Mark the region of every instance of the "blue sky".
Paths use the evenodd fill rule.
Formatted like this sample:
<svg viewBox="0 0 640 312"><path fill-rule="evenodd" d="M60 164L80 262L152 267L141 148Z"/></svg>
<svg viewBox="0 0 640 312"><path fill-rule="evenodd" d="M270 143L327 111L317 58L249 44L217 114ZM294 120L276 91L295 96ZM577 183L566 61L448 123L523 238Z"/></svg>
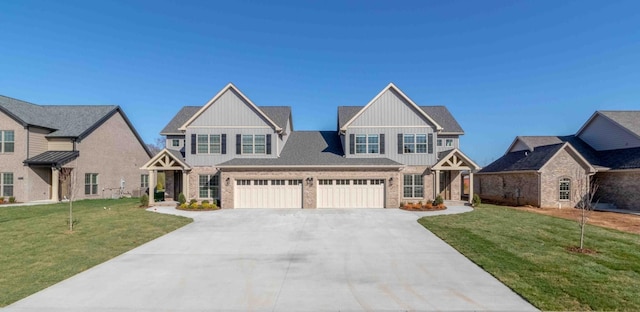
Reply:
<svg viewBox="0 0 640 312"><path fill-rule="evenodd" d="M0 0L0 94L40 104L116 104L122 107L146 142L152 142L177 111L184 105L203 105L230 81L258 105L292 105L295 130L335 130L337 105L364 105L391 81L420 105L446 105L466 131L461 141L462 150L482 166L501 156L516 135L574 134L595 110L640 110L640 1L311 1L219 1L32 1Z"/></svg>

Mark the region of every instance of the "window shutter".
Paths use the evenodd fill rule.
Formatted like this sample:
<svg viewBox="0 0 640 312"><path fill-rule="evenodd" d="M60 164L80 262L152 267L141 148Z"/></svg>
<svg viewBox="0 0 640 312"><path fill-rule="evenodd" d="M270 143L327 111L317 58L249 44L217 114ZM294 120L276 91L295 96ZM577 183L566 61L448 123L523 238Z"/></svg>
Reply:
<svg viewBox="0 0 640 312"><path fill-rule="evenodd" d="M221 154L226 154L226 134L221 134Z"/></svg>
<svg viewBox="0 0 640 312"><path fill-rule="evenodd" d="M428 135L428 153L431 154L433 153L433 135L434 134L430 133Z"/></svg>
<svg viewBox="0 0 640 312"><path fill-rule="evenodd" d="M350 154L354 154L355 142L355 138L354 134L350 134L349 137L349 152Z"/></svg>
<svg viewBox="0 0 640 312"><path fill-rule="evenodd" d="M398 148L398 154L403 154L403 134L401 133L400 132L397 136L398 140L397 144Z"/></svg>
<svg viewBox="0 0 640 312"><path fill-rule="evenodd" d="M380 134L379 137L379 145L380 143L379 149L379 153L381 154L385 154L385 134Z"/></svg>
<svg viewBox="0 0 640 312"><path fill-rule="evenodd" d="M191 154L196 154L197 147L197 143L196 134L192 134L191 137Z"/></svg>
<svg viewBox="0 0 640 312"><path fill-rule="evenodd" d="M269 155L271 154L271 134L267 134L269 135L266 135L266 154Z"/></svg>
<svg viewBox="0 0 640 312"><path fill-rule="evenodd" d="M236 154L241 154L241 134L237 134L236 137Z"/></svg>

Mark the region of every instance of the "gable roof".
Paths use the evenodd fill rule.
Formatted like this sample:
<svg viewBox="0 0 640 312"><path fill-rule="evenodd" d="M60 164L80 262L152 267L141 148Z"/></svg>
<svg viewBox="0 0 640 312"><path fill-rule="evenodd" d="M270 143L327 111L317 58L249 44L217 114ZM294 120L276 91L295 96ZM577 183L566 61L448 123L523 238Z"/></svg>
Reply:
<svg viewBox="0 0 640 312"><path fill-rule="evenodd" d="M283 129L277 124L247 97L236 87L231 83L229 83L210 100L203 106L182 125L178 129L185 132L187 126L188 126L196 119L202 114L214 103L226 92L232 89L244 100L269 123L271 124L275 131L280 131Z"/></svg>
<svg viewBox="0 0 640 312"><path fill-rule="evenodd" d="M436 170L450 168L459 168L469 170L476 170L480 168L476 163L458 149L455 148L451 150L443 151L438 153L438 161L430 168Z"/></svg>
<svg viewBox="0 0 640 312"><path fill-rule="evenodd" d="M536 171L542 168L564 145L562 142L557 144L540 146L531 151L523 151L509 152L490 164L486 166L478 172L483 173L522 171Z"/></svg>
<svg viewBox="0 0 640 312"><path fill-rule="evenodd" d="M337 131L293 131L279 157L274 159L238 158L233 159L218 165L220 168L243 167L353 167L357 166L362 167L389 167L396 168L403 165L387 158L349 158L343 157L344 153L342 147L339 135Z"/></svg>
<svg viewBox="0 0 640 312"><path fill-rule="evenodd" d="M621 127L637 137L640 138L640 111L596 111L578 131L576 134L576 136L580 135L596 117L601 116L620 126Z"/></svg>
<svg viewBox="0 0 640 312"><path fill-rule="evenodd" d="M161 131L159 135L184 135L183 131L178 129L183 125L203 107L201 106L183 106L180 110ZM258 106L261 110L273 120L276 124L282 128L285 128L287 123L291 116L291 107L285 106Z"/></svg>
<svg viewBox="0 0 640 312"><path fill-rule="evenodd" d="M362 108L353 116L346 121L340 128L341 131L343 131L356 119L375 102L386 92L390 90L394 90L396 92L413 107L417 111L421 113L421 115L435 125L437 131L442 130L442 126L435 121L432 117L427 114L415 103L407 96L396 86L392 83L390 83L367 104Z"/></svg>
<svg viewBox="0 0 640 312"><path fill-rule="evenodd" d="M445 106L419 106L420 109L426 114L432 117L442 128L441 133L444 134L464 134L464 131L457 121ZM343 129L346 123L352 119L356 114L362 110L364 106L338 106L338 128Z"/></svg>
<svg viewBox="0 0 640 312"><path fill-rule="evenodd" d="M123 118L145 150L149 156L152 156L146 145L135 129L126 115L119 106L115 105L39 105L16 99L0 95L0 111L5 113L24 126L33 126L48 129L52 132L45 136L51 138L73 138L82 140L116 113L120 113Z"/></svg>

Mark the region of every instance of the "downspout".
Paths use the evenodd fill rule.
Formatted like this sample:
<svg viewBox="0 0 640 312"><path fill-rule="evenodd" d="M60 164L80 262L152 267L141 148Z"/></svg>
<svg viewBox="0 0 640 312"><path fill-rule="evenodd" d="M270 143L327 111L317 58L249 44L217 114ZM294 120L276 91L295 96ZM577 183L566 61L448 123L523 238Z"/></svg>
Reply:
<svg viewBox="0 0 640 312"><path fill-rule="evenodd" d="M542 199L542 185L541 172L538 171L537 173L538 175L538 207L540 208L542 207L541 203Z"/></svg>
<svg viewBox="0 0 640 312"><path fill-rule="evenodd" d="M27 131L26 154L26 159L29 159L29 151L30 135L30 127L28 126L26 127Z"/></svg>

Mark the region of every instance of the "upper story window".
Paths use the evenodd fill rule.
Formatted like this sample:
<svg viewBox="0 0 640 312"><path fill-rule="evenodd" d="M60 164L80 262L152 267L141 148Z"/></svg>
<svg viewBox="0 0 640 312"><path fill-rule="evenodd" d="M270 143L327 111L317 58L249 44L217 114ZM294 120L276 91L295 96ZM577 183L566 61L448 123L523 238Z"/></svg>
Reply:
<svg viewBox="0 0 640 312"><path fill-rule="evenodd" d="M562 200L570 200L571 188L571 180L568 178L561 178L559 181L559 199Z"/></svg>
<svg viewBox="0 0 640 312"><path fill-rule="evenodd" d="M198 134L197 137L197 154L221 154L221 135L202 135Z"/></svg>
<svg viewBox="0 0 640 312"><path fill-rule="evenodd" d="M15 145L14 131L12 130L0 130L0 153L13 153L14 151L14 143Z"/></svg>
<svg viewBox="0 0 640 312"><path fill-rule="evenodd" d="M442 139L437 139L437 146L439 147L443 146L443 142Z"/></svg>
<svg viewBox="0 0 640 312"><path fill-rule="evenodd" d="M242 135L242 154L266 154L266 135Z"/></svg>
<svg viewBox="0 0 640 312"><path fill-rule="evenodd" d="M448 147L453 147L454 140L452 139L446 139L445 142L445 146Z"/></svg>
<svg viewBox="0 0 640 312"><path fill-rule="evenodd" d="M175 147L179 147L180 145L180 140L178 139L172 139L172 146Z"/></svg>
<svg viewBox="0 0 640 312"><path fill-rule="evenodd" d="M407 154L414 153L427 153L427 134L404 134L403 139L403 152Z"/></svg>
<svg viewBox="0 0 640 312"><path fill-rule="evenodd" d="M379 136L376 134L371 134L367 135L356 135L355 138L356 154L365 154L367 153L372 154L379 154Z"/></svg>

